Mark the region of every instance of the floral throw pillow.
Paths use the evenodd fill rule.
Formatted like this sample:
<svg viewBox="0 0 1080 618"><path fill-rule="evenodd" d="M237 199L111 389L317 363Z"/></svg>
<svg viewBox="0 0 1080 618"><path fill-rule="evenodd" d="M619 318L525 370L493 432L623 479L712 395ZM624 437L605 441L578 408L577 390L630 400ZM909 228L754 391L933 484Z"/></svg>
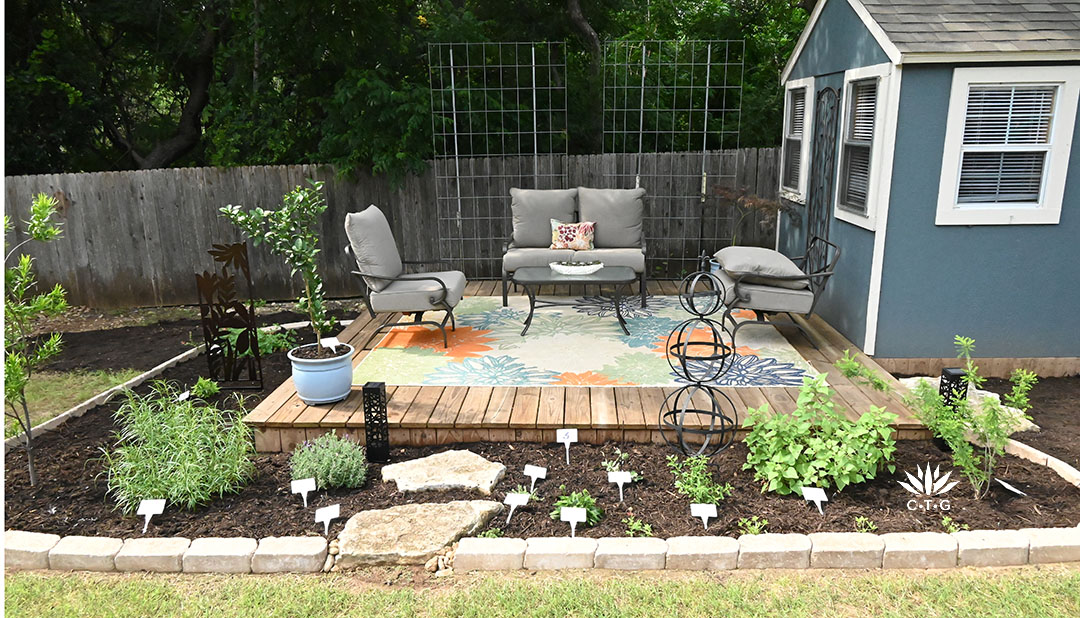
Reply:
<svg viewBox="0 0 1080 618"><path fill-rule="evenodd" d="M552 240L551 249L568 249L580 251L592 250L594 237L595 226L594 222L587 221L578 223L566 223L551 219Z"/></svg>

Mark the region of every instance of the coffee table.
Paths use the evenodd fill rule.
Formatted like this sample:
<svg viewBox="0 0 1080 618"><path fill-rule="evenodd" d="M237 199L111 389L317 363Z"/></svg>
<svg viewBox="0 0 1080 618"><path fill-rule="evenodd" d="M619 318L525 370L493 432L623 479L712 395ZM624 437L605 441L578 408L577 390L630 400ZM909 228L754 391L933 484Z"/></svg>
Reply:
<svg viewBox="0 0 1080 618"><path fill-rule="evenodd" d="M622 286L629 286L637 280L638 276L632 268L624 266L606 266L594 273L586 275L566 275L555 272L548 265L538 267L522 267L517 269L512 277L513 282L523 287L530 300L530 309L521 334L525 335L529 328L536 308L573 306L583 303L561 302L546 300L537 300L536 295L538 289L541 285L564 284L581 284L612 285L614 289L614 301L616 317L621 328L628 336L630 333L621 310L621 297L620 290ZM606 304L602 297L601 300L589 304Z"/></svg>

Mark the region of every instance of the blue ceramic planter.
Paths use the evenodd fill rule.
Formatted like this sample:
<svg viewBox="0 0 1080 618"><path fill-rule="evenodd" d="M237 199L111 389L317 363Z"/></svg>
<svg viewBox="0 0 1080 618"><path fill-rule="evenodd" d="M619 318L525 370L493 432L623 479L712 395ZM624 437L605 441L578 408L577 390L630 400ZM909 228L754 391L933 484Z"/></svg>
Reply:
<svg viewBox="0 0 1080 618"><path fill-rule="evenodd" d="M352 383L352 371L351 360L354 348L346 343L349 349L347 354L331 358L315 359L298 358L293 354L297 350L310 347L317 344L309 344L292 350L287 354L292 364L292 375L298 395L306 404L323 404L343 400L349 395Z"/></svg>

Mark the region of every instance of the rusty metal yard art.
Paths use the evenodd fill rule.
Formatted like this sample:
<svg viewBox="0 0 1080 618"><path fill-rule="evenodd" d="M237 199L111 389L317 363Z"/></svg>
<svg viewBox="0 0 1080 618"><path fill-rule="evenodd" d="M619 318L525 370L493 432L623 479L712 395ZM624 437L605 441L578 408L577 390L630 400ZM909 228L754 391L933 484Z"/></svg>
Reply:
<svg viewBox="0 0 1080 618"><path fill-rule="evenodd" d="M196 275L199 296L200 312L210 379L217 381L223 389L262 389L263 377L258 342L258 330L254 307L254 292L249 267L247 248L245 242L226 245L215 244L208 252L220 266L220 272L205 271ZM238 268L247 282L248 301L237 298L235 272Z"/></svg>

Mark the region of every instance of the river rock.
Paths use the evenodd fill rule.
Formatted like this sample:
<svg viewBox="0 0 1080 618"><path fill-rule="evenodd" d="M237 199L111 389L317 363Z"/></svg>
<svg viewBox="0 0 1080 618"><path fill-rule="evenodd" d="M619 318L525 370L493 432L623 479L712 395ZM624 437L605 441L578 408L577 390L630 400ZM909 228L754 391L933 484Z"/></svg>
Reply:
<svg viewBox="0 0 1080 618"><path fill-rule="evenodd" d="M493 517L504 507L495 501L475 500L471 501L457 501L441 504L410 504L379 510L362 511L350 517L339 537L339 552L336 567L345 568L380 565L424 565L446 547L464 536L471 536L484 529Z"/></svg>
<svg viewBox="0 0 1080 618"><path fill-rule="evenodd" d="M494 486L502 479L506 472L505 466L499 463L490 461L468 450L452 450L426 457L383 467L382 472L383 482L394 481L401 492L411 492L431 490L474 489L485 495L490 495Z"/></svg>

